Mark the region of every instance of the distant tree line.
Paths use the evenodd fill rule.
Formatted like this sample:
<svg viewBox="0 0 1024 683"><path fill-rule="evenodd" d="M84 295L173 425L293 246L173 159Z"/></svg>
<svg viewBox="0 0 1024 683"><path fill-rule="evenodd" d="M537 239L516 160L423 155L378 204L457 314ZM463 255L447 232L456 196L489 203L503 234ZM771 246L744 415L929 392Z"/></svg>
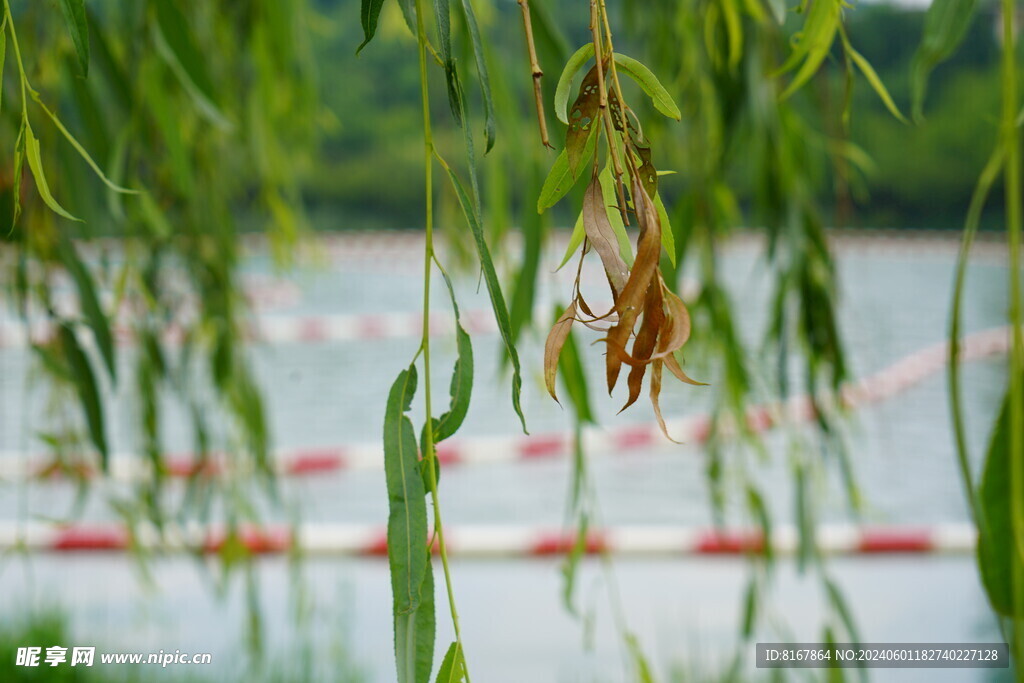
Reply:
<svg viewBox="0 0 1024 683"><path fill-rule="evenodd" d="M801 94L810 119L827 128L820 133L832 137L846 137L866 154L862 164L852 163L836 178L836 168L822 168L821 205L833 208L831 223L852 227L952 228L961 226L971 191L995 139L999 104L996 12L983 6L976 15L961 47L950 60L938 66L930 81L926 119L908 124L895 121L862 78L853 87L848 130L841 127L845 83L839 45L813 87ZM401 228L418 226L422 188L419 153L419 113L409 103L415 101L418 84L416 67L400 47L414 51L414 41L397 14L384 16L380 39L397 44L395 49L370 51L354 56L361 34L351 6L331 0L321 0L318 10L331 20L324 30L331 35L316 44L327 130L317 162L319 171L312 174L305 191L316 227L327 230L382 227ZM911 59L923 33L924 12L890 5L861 3L847 13L850 38L877 71L898 104L909 115ZM519 33L497 29L517 20L515 3L506 3L480 18L491 35L491 59L498 78L524 78L524 47ZM985 224L997 224L1000 202L997 194ZM571 49L588 39L584 35L560 37ZM552 60L545 78L553 82L561 65ZM734 186L741 200L750 192L739 177ZM628 35L623 41L632 53L643 55L644 45L628 45ZM568 11L556 4L550 11L557 16ZM559 215L560 223L571 224L575 217ZM836 201L835 183L846 185ZM528 114L529 102L516 103ZM799 16L791 24L798 29Z"/></svg>

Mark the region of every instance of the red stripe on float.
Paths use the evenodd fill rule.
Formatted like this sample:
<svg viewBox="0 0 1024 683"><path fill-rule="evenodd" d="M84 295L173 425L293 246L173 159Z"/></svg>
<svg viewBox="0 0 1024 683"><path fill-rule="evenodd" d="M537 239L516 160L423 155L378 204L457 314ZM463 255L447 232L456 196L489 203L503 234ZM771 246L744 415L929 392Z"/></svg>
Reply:
<svg viewBox="0 0 1024 683"><path fill-rule="evenodd" d="M197 460L190 456L172 456L164 460L163 465L166 471L170 476L177 477L190 477L200 475L210 477L219 475L223 473L223 467L212 459L203 460Z"/></svg>
<svg viewBox="0 0 1024 683"><path fill-rule="evenodd" d="M99 551L122 550L128 546L128 537L125 531L115 528L72 527L59 531L52 545L53 550L64 551Z"/></svg>
<svg viewBox="0 0 1024 683"><path fill-rule="evenodd" d="M314 343L326 341L328 339L327 326L324 318L304 318L300 324L300 328L299 339L303 342Z"/></svg>
<svg viewBox="0 0 1024 683"><path fill-rule="evenodd" d="M463 459L460 453L460 449L457 443L444 443L437 446L435 452L435 456L442 465L448 465L460 463Z"/></svg>
<svg viewBox="0 0 1024 683"><path fill-rule="evenodd" d="M343 469L345 464L343 455L336 449L319 451L313 450L299 453L286 463L285 473L293 475L301 475L334 471Z"/></svg>
<svg viewBox="0 0 1024 683"><path fill-rule="evenodd" d="M540 435L527 438L522 441L519 448L519 452L520 456L526 459L549 457L558 455L565 451L566 447L566 436L559 434L554 435Z"/></svg>
<svg viewBox="0 0 1024 683"><path fill-rule="evenodd" d="M386 557L388 554L388 547L386 534L381 534L372 541L368 543L361 553L362 555L380 557Z"/></svg>
<svg viewBox="0 0 1024 683"><path fill-rule="evenodd" d="M872 553L925 552L933 550L933 544L930 534L924 530L869 530L863 532L858 547L859 553Z"/></svg>
<svg viewBox="0 0 1024 683"><path fill-rule="evenodd" d="M694 442L699 443L703 443L707 441L711 434L712 428L712 423L710 418L706 416L701 416L696 419L692 428L692 437Z"/></svg>
<svg viewBox="0 0 1024 683"><path fill-rule="evenodd" d="M755 406L748 410L746 416L746 420L749 428L756 432L765 431L771 428L774 423L774 419L768 407L763 406Z"/></svg>
<svg viewBox="0 0 1024 683"><path fill-rule="evenodd" d="M275 554L285 552L291 545L291 535L287 529L266 529L244 528L236 531L235 536L250 553L257 554ZM216 553L222 549L230 537L227 533L222 532L209 535L203 547L204 551L208 553Z"/></svg>
<svg viewBox="0 0 1024 683"><path fill-rule="evenodd" d="M562 555L571 552L577 543L577 535L569 533L553 533L544 535L532 544L527 554L534 556L541 556ZM609 550L608 545L603 533L588 533L584 541L584 553L589 554L598 554Z"/></svg>
<svg viewBox="0 0 1024 683"><path fill-rule="evenodd" d="M759 553L764 552L764 538L759 532L726 532L712 531L703 535L698 542L696 548L697 552L701 554L726 554Z"/></svg>
<svg viewBox="0 0 1024 683"><path fill-rule="evenodd" d="M653 444L655 436L649 425L638 425L624 428L614 434L614 442L617 448L625 450L636 449L646 447Z"/></svg>
<svg viewBox="0 0 1024 683"><path fill-rule="evenodd" d="M388 329L383 317L378 315L362 315L357 318L356 329L356 336L360 339L382 339L388 336L387 333Z"/></svg>

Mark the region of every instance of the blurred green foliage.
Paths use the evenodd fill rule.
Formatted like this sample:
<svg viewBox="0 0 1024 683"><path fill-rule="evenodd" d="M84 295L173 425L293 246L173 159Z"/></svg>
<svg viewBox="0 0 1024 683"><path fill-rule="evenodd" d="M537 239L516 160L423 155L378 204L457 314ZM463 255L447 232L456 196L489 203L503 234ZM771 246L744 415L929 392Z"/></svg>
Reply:
<svg viewBox="0 0 1024 683"><path fill-rule="evenodd" d="M866 176L863 191L856 198L855 224L872 227L961 228L973 187L995 144L1000 98L998 68L999 46L995 37L995 14L983 5L975 15L962 45L949 60L938 67L931 78L925 110L925 119L917 124L902 124L891 117L865 82L858 82L854 88L850 129L851 140L866 151L874 162ZM924 11L906 11L893 6L860 4L848 17L850 38L876 69L905 113L910 110L910 63L923 31ZM989 204L997 210L1002 201L997 198ZM995 214L987 222L995 223Z"/></svg>
<svg viewBox="0 0 1024 683"><path fill-rule="evenodd" d="M837 207L833 182L820 183L818 204L834 209L844 227L960 228L973 186L995 140L999 102L998 59L994 11L981 6L961 46L932 76L923 122L906 124L894 119L863 77L856 79L852 95L849 139L869 156L872 162L865 170L851 169L851 207ZM413 39L396 11L384 11L379 39L389 47L353 54L362 34L351 7L335 0L321 0L317 5L331 39L317 42L316 52L321 78L322 100L333 118L305 193L317 228L413 227L419 224L423 191L419 143L422 135L418 112L407 103L415 101L418 86ZM904 113L910 112L910 66L923 31L924 11L891 5L859 3L845 15L851 41L875 68ZM494 78L527 85L528 75L525 50L520 33L496 28L518 21L516 3L482 4L481 21L489 38ZM838 40L816 83L800 95L803 107L829 105L838 120L846 83ZM559 26L572 27L571 8L555 3L550 10ZM562 62L542 57L546 87L554 84ZM530 121L529 101L520 101L516 112L499 112L499 116ZM645 45L631 45L629 30L620 38L623 52L645 55ZM738 177L733 184L742 205L749 201L752 190ZM529 212L528 197L516 198L513 223ZM995 223L1000 202L997 194L985 223ZM585 34L568 36L572 49L588 39ZM575 216L557 214L558 224L570 225ZM444 100L435 103L439 120L444 120ZM439 136L457 134L444 128ZM799 20L787 24L798 29Z"/></svg>

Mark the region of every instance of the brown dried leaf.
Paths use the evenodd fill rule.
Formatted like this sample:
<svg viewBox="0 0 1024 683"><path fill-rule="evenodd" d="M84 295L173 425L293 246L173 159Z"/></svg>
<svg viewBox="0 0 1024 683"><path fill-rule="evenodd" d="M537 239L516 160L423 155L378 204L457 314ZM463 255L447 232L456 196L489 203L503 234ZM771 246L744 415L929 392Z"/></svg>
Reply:
<svg viewBox="0 0 1024 683"><path fill-rule="evenodd" d="M642 312L647 289L656 276L661 246L661 231L660 220L653 203L640 184L634 181L632 191L640 229L636 259L629 277L616 302L616 309L619 314L619 322L610 330L606 340L609 351L606 356L606 375L609 393L614 389L621 366L622 358L619 352L624 350L636 322Z"/></svg>
<svg viewBox="0 0 1024 683"><path fill-rule="evenodd" d="M620 253L618 242L614 230L608 217L601 186L597 175L595 174L585 193L583 207L583 221L587 239L598 253L600 257L613 292L613 298L617 299L629 276L629 270Z"/></svg>
<svg viewBox="0 0 1024 683"><path fill-rule="evenodd" d="M661 279L659 274L659 293L667 298L668 305L667 310L660 308L659 325L657 332L657 354L646 350L640 354L638 344L643 333L643 324L631 355L621 344L610 342L609 346L621 362L629 365L634 368L667 358L682 347L688 341L691 331L691 323L688 311L681 299L669 290ZM645 302L645 321L651 317L651 303ZM663 305L663 300L659 298L658 303L659 308Z"/></svg>
<svg viewBox="0 0 1024 683"><path fill-rule="evenodd" d="M592 321L606 320L611 322L615 322L619 319L614 307L604 314L598 315L594 313L586 302L581 292L577 294L577 303L580 309L585 315L589 316ZM577 320L583 321L582 317L577 316Z"/></svg>
<svg viewBox="0 0 1024 683"><path fill-rule="evenodd" d="M577 300L578 307L582 311L582 315L577 315L576 320L589 328L597 331L606 332L611 325L615 324L618 320L618 316L614 308L602 315L597 315L590 309L583 296L582 293L577 293ZM605 327L596 325L597 322L604 322L609 325ZM588 316L584 319L583 315Z"/></svg>
<svg viewBox="0 0 1024 683"><path fill-rule="evenodd" d="M555 386L559 356L571 330L576 314L576 301L573 301L553 325L545 344L544 371L545 384L550 395L558 403Z"/></svg>
<svg viewBox="0 0 1024 683"><path fill-rule="evenodd" d="M649 197L653 200L657 193L658 181L657 170L651 161L652 155L650 145L644 146L637 142L633 143L642 162L641 166L637 169L637 173L640 178Z"/></svg>
<svg viewBox="0 0 1024 683"><path fill-rule="evenodd" d="M650 398L652 405L658 424L666 438L675 443L682 443L672 438L667 431L667 427L660 408L660 394L662 378L662 367L663 363L660 361L655 361L652 365L651 371L650 394Z"/></svg>
<svg viewBox="0 0 1024 683"><path fill-rule="evenodd" d="M581 84L579 94L572 107L569 114L569 123L566 140L566 148L570 171L573 177L578 177L578 167L582 160L588 139L599 123L600 93L598 77L598 71L599 65L595 64L584 78Z"/></svg>
<svg viewBox="0 0 1024 683"><path fill-rule="evenodd" d="M678 363L674 355L670 354L665 357L663 362L675 376L683 382L695 386L707 386L709 384L695 380L686 375Z"/></svg>
<svg viewBox="0 0 1024 683"><path fill-rule="evenodd" d="M620 411L625 410L637 400L641 391L643 378L646 371L646 365L656 347L659 335L665 319L662 302L661 282L653 282L649 285L645 305L644 317L633 345L632 358L639 362L631 365L631 369L627 381L629 392L627 401Z"/></svg>
<svg viewBox="0 0 1024 683"><path fill-rule="evenodd" d="M665 299L667 314L663 320L659 335L658 352L649 357L653 360L665 358L683 347L690 337L691 331L691 320L687 309L681 298L667 288L659 276L659 284Z"/></svg>

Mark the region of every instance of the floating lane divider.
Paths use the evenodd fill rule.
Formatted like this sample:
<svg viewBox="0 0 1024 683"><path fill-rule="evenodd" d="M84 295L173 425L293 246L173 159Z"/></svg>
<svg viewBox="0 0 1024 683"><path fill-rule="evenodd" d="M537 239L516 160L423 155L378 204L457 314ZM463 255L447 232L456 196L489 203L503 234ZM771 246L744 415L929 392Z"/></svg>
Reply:
<svg viewBox="0 0 1024 683"><path fill-rule="evenodd" d="M298 527L242 527L230 534L225 529L165 527L163 533L145 524L130 532L119 524L77 524L64 526L37 522L0 522L0 548L50 553L87 552L123 552L138 548L165 553L216 553L228 542L239 543L254 554L284 554L294 549L308 555L382 557L387 555L386 528L374 525L304 524ZM585 540L585 553L633 556L737 556L764 553L766 545L760 532L748 530L726 530L663 526L624 526L589 531ZM978 537L975 528L966 522L925 527L830 525L818 527L815 538L821 552L836 555L942 554L972 554ZM445 528L447 551L452 556L483 558L534 558L563 555L571 551L578 539L571 530L543 527L490 525ZM799 539L796 527L780 527L771 534L771 549L782 556L798 553Z"/></svg>
<svg viewBox="0 0 1024 683"><path fill-rule="evenodd" d="M416 312L393 312L387 313L320 315L313 316L275 315L253 316L246 330L246 339L252 343L268 345L301 345L410 338L422 335L423 315ZM44 321L27 326L19 321L0 321L0 350L25 348L30 340L35 343L46 343L54 337L57 328ZM499 331L491 310L478 309L462 312L462 324L471 334L494 334ZM454 334L454 318L451 313L438 312L430 314L430 331L432 336L445 336ZM127 347L135 344L135 335L129 326L118 324L111 330L118 346ZM182 342L184 329L173 323L164 330L163 343L176 346ZM535 312L535 320L546 319L551 310L539 307ZM86 333L86 337L91 344L91 337Z"/></svg>
<svg viewBox="0 0 1024 683"><path fill-rule="evenodd" d="M572 452L572 435L568 433L549 433L529 436L468 437L452 439L438 445L437 456L443 465L532 461L562 457ZM878 372L843 387L840 398L844 405L853 408L882 402L904 391L943 369L948 359L948 343L939 343L906 356ZM283 476L308 476L348 470L370 470L383 468L383 454L380 444L368 443L319 448L281 450L274 456L278 473ZM621 426L611 429L589 428L583 436L588 454L608 453L615 454L664 446L665 442L658 425L652 422ZM0 453L0 480L58 480L69 474L93 476L96 469L85 459L72 466L58 464L44 457ZM766 431L779 424L796 423L815 419L815 407L807 395L780 402L751 406L746 415L748 426L756 432ZM1008 353L1010 341L1009 328L1003 327L966 335L959 344L962 362ZM177 477L200 475L215 476L224 472L230 461L222 455L213 454L203 463L191 455L167 456L164 460L167 474ZM678 441L691 445L700 445L709 437L712 421L708 414L695 414L666 421L670 434ZM111 460L111 473L115 479L137 480L150 472L148 459L133 454L115 454Z"/></svg>

